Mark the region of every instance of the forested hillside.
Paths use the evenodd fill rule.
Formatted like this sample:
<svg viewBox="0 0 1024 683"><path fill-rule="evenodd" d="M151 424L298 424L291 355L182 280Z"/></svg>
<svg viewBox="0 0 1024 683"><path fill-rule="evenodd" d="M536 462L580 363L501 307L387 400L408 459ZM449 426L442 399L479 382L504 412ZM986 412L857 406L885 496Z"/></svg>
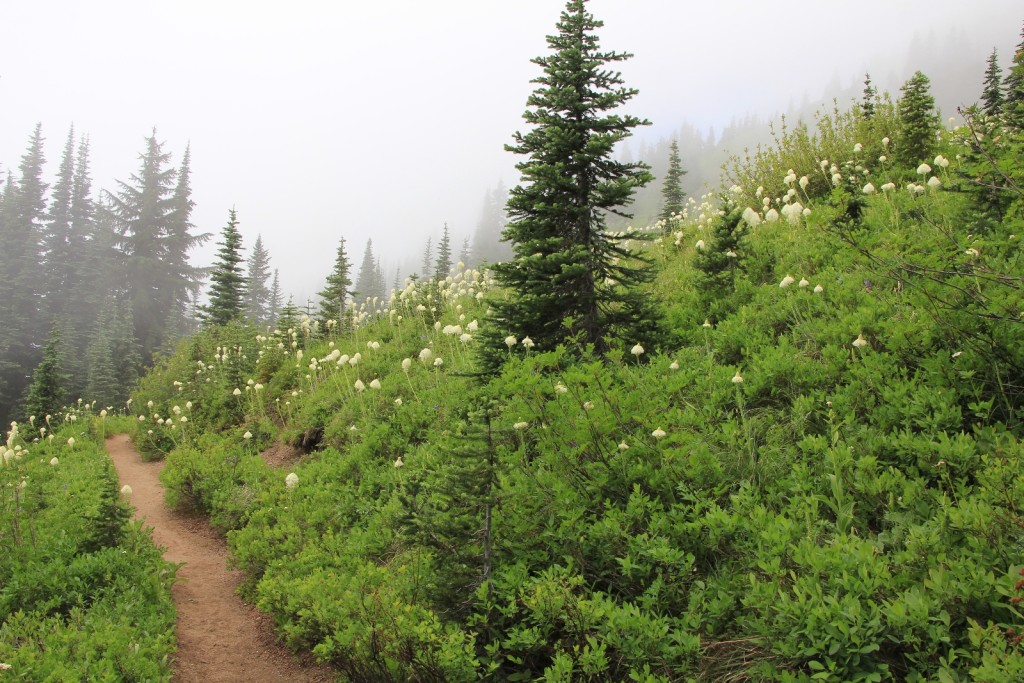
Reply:
<svg viewBox="0 0 1024 683"><path fill-rule="evenodd" d="M371 243L356 274L342 239L317 312L283 306L272 329L248 323L234 211L222 233L202 325L138 381L120 423L149 458L164 458L167 505L204 514L226 536L236 565L244 571L243 597L271 615L283 641L334 666L345 681L1024 681L1024 270L1024 41L1004 75L995 55L952 127L939 121L929 77L916 71L891 98L869 90L860 101L820 113L813 123L779 127L773 144L732 160L717 193L688 197L681 171L655 179L644 163L615 158L616 147L646 121L619 111L635 95L616 70L630 55L599 49L600 25L581 0L569 0L538 68L523 130L512 137L522 177L507 201L507 261L482 270L452 260L452 244L425 253L423 272L386 294ZM54 443L18 430L8 442L1 523L20 520L19 481L59 471L34 464ZM628 213L632 195L641 187L656 188L663 200L661 215L643 229L609 230L607 217ZM24 615L0 628L0 663L23 656ZM26 600L24 589L1 587L0 606ZM63 410L64 428L83 413ZM90 412L91 430L107 424Z"/></svg>

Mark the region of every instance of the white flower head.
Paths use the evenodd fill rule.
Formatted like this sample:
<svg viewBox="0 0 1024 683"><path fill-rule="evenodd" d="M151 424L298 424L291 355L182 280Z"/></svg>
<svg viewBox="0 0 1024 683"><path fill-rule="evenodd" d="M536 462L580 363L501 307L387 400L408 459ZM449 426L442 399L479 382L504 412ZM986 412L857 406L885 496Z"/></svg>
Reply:
<svg viewBox="0 0 1024 683"><path fill-rule="evenodd" d="M874 194L876 190L875 186L869 182L863 187L862 192L865 194Z"/></svg>
<svg viewBox="0 0 1024 683"><path fill-rule="evenodd" d="M696 242L695 247L696 249L701 251L705 250L706 246L706 245L703 239L700 239Z"/></svg>
<svg viewBox="0 0 1024 683"><path fill-rule="evenodd" d="M862 348L868 345L868 341L863 338L862 334L857 335L859 336L850 344L855 348Z"/></svg>
<svg viewBox="0 0 1024 683"><path fill-rule="evenodd" d="M369 387L372 389L377 390L381 389L381 383L379 379L375 379L370 382Z"/></svg>
<svg viewBox="0 0 1024 683"><path fill-rule="evenodd" d="M819 294L823 292L824 291L823 287L819 284L814 287L813 292L817 294Z"/></svg>
<svg viewBox="0 0 1024 683"><path fill-rule="evenodd" d="M240 396L242 392L241 391L240 389L236 387L233 391L232 394L235 396Z"/></svg>
<svg viewBox="0 0 1024 683"><path fill-rule="evenodd" d="M525 421L520 421L513 424L513 428L520 431L527 429L529 427L529 423Z"/></svg>
<svg viewBox="0 0 1024 683"><path fill-rule="evenodd" d="M932 169L927 163L922 163L917 169L917 174L923 176L931 173Z"/></svg>
<svg viewBox="0 0 1024 683"><path fill-rule="evenodd" d="M365 390L365 386L361 379L357 379L354 384L354 387L357 392L361 392Z"/></svg>
<svg viewBox="0 0 1024 683"><path fill-rule="evenodd" d="M618 449L621 451L625 451L629 449L630 448L628 444L627 444L625 440L622 440L618 445Z"/></svg>
<svg viewBox="0 0 1024 683"><path fill-rule="evenodd" d="M554 389L557 394L563 394L568 392L567 386L561 383L555 385Z"/></svg>
<svg viewBox="0 0 1024 683"><path fill-rule="evenodd" d="M635 356L639 357L641 355L645 352L644 348L638 343L632 347L630 353Z"/></svg>
<svg viewBox="0 0 1024 683"><path fill-rule="evenodd" d="M941 180L937 176L933 176L928 179L927 185L933 189L938 189L942 184Z"/></svg>
<svg viewBox="0 0 1024 683"><path fill-rule="evenodd" d="M48 463L52 466L56 466L59 464L59 460L57 457L53 457Z"/></svg>
<svg viewBox="0 0 1024 683"><path fill-rule="evenodd" d="M251 440L253 436L251 432L247 430L243 435L243 439L248 440L246 441Z"/></svg>
<svg viewBox="0 0 1024 683"><path fill-rule="evenodd" d="M67 441L68 446L73 448L75 444L75 440L74 437L69 437Z"/></svg>
<svg viewBox="0 0 1024 683"><path fill-rule="evenodd" d="M528 335L522 339L521 344L527 349L532 349L535 345L532 339Z"/></svg>
<svg viewBox="0 0 1024 683"><path fill-rule="evenodd" d="M860 142L856 143L855 144L853 148L854 153L859 153L863 150L863 146Z"/></svg>
<svg viewBox="0 0 1024 683"><path fill-rule="evenodd" d="M810 285L809 281L805 278L802 278L798 283L799 288L804 288Z"/></svg>
<svg viewBox="0 0 1024 683"><path fill-rule="evenodd" d="M788 274L782 279L779 285L780 288L787 288L795 282L794 278Z"/></svg>
<svg viewBox="0 0 1024 683"><path fill-rule="evenodd" d="M656 428L652 433L652 437L658 440L662 439L666 436L666 432L660 428Z"/></svg>
<svg viewBox="0 0 1024 683"><path fill-rule="evenodd" d="M679 369L680 367L679 363L677 361L673 361L669 366L669 369L674 371Z"/></svg>
<svg viewBox="0 0 1024 683"><path fill-rule="evenodd" d="M435 367L439 367L443 366L444 362L442 358L439 357L434 359L433 364Z"/></svg>
<svg viewBox="0 0 1024 683"><path fill-rule="evenodd" d="M732 384L742 384L744 380L738 369L731 380Z"/></svg>
<svg viewBox="0 0 1024 683"><path fill-rule="evenodd" d="M512 348L517 342L516 336L508 335L504 340L507 347Z"/></svg>
<svg viewBox="0 0 1024 683"><path fill-rule="evenodd" d="M425 347L419 353L419 357L420 361L425 362L429 361L433 357L433 353L430 349Z"/></svg>
<svg viewBox="0 0 1024 683"><path fill-rule="evenodd" d="M292 489L296 487L299 483L299 479L296 473L292 472L285 477L285 484L288 489Z"/></svg>

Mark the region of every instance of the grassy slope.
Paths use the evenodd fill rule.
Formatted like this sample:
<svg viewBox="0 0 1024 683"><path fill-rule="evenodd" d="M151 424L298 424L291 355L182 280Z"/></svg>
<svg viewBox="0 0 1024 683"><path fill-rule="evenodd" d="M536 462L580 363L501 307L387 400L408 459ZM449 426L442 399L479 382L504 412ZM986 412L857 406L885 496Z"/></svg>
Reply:
<svg viewBox="0 0 1024 683"><path fill-rule="evenodd" d="M992 316L993 307L1020 311L1019 288L984 273L1016 273L1019 249L1007 222L976 233L953 167L937 170L942 188L917 194L902 189L914 172L874 162L878 150L843 154L866 129L851 126L828 139L844 177L837 185L806 149L809 184L795 195L812 213L794 224L764 222L745 237L726 290L708 294L693 243L712 247L717 209L698 206L671 238L647 248L661 271L653 290L676 337L636 358L626 352L602 362L562 350L539 354L514 346L503 375L485 384L471 376L474 339L459 341L472 320L484 321L487 307L474 296L487 284L462 278L439 289L409 288L383 316L352 333L317 335L313 329L265 339L239 327L195 338L144 382L135 405L150 401L136 439L168 454L166 478L174 502L204 508L228 533L236 561L249 573L246 596L273 614L288 641L333 661L351 680L835 680L1010 680L1021 674L1024 656L1012 630L1023 622L1014 602L1024 524L1018 389L1010 372L1021 365L1019 322ZM296 486L256 455L278 438L311 448L295 469ZM770 197L789 188L766 161L735 197L740 208L761 203L752 188L760 168ZM889 181L901 189L864 195L863 184ZM174 431L150 415L174 416Z"/></svg>

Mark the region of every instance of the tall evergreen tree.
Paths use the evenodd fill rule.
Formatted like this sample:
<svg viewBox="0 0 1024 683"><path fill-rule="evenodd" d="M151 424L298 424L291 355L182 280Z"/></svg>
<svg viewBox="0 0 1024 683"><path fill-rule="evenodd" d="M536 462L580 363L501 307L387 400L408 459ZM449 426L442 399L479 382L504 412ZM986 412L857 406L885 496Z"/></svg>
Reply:
<svg viewBox="0 0 1024 683"><path fill-rule="evenodd" d="M39 342L45 335L48 322L39 307L43 278L40 266L42 251L42 238L46 213L46 191L48 186L43 180L44 163L42 127L37 124L21 161L18 181L9 180L5 189L0 218L0 344L0 419L5 425L12 415L15 406L22 398L30 380L29 372L40 362Z"/></svg>
<svg viewBox="0 0 1024 683"><path fill-rule="evenodd" d="M373 253L372 244L372 239L368 239L364 254L357 277L354 296L361 301L370 298L383 296L383 294L379 289L380 278L378 272L378 265Z"/></svg>
<svg viewBox="0 0 1024 683"><path fill-rule="evenodd" d="M670 144L669 167L664 180L662 190L663 203L660 217L667 222L673 214L679 215L683 213L685 193L682 188L681 179L687 173L682 167L679 152L678 141L674 138Z"/></svg>
<svg viewBox="0 0 1024 683"><path fill-rule="evenodd" d="M930 81L922 72L918 71L901 88L902 95L897 104L898 126L895 147L896 160L905 167L912 168L932 158L940 125L939 116L935 110L935 101L930 92Z"/></svg>
<svg viewBox="0 0 1024 683"><path fill-rule="evenodd" d="M204 325L222 325L242 317L243 311L242 303L244 292L245 278L242 264L244 260L242 256L242 239L237 227L238 223L236 210L232 208L229 213L228 222L222 232L222 241L218 243L220 247L217 253L217 259L212 268L210 278L211 282L209 303L201 309Z"/></svg>
<svg viewBox="0 0 1024 683"><path fill-rule="evenodd" d="M449 276L452 265L452 254L450 234L447 222L445 221L441 240L438 245L434 270L435 276L439 279L443 279Z"/></svg>
<svg viewBox="0 0 1024 683"><path fill-rule="evenodd" d="M472 255L471 248L471 242L469 237L464 237L462 245L459 255L459 260L464 266L468 267Z"/></svg>
<svg viewBox="0 0 1024 683"><path fill-rule="evenodd" d="M62 155L56 181L53 187L42 237L43 278L41 295L49 318L61 317L77 287L75 262L78 257L76 251L83 246L73 233L72 203L74 191L74 171L75 147L74 126L69 131Z"/></svg>
<svg viewBox="0 0 1024 683"><path fill-rule="evenodd" d="M247 272L245 280L244 310L246 318L253 324L261 327L269 323L270 313L270 298L271 292L268 286L270 256L262 241L261 235L258 235L247 263Z"/></svg>
<svg viewBox="0 0 1024 683"><path fill-rule="evenodd" d="M861 112L864 118L870 120L875 115L875 101L877 94L877 90L873 85L869 74L866 73L865 76L863 94L861 105Z"/></svg>
<svg viewBox="0 0 1024 683"><path fill-rule="evenodd" d="M1021 41L1017 46L1010 68L1004 81L1004 111L1010 124L1019 129L1024 128L1024 28L1022 28Z"/></svg>
<svg viewBox="0 0 1024 683"><path fill-rule="evenodd" d="M345 240L343 236L339 241L333 271L328 275L324 289L319 292L320 300L319 317L323 325L329 319L336 320L341 328L347 328L346 321L348 319L347 302L352 290L351 267L345 248Z"/></svg>
<svg viewBox="0 0 1024 683"><path fill-rule="evenodd" d="M483 203L473 239L472 256L472 263L475 267L487 263L495 263L508 260L512 257L512 249L508 243L502 241L502 235L506 222L505 206L508 194L504 185L500 182L493 190L489 189L485 194Z"/></svg>
<svg viewBox="0 0 1024 683"><path fill-rule="evenodd" d="M421 280L426 280L431 277L433 256L432 238L428 237L423 255L420 276Z"/></svg>
<svg viewBox="0 0 1024 683"><path fill-rule="evenodd" d="M1002 112L1004 100L1002 85L1001 70L998 63L997 49L994 49L988 59L983 86L982 101L982 110L989 115L997 115Z"/></svg>
<svg viewBox="0 0 1024 683"><path fill-rule="evenodd" d="M123 256L125 285L132 297L133 317L144 360L148 365L154 352L163 346L165 324L168 318L168 292L181 292L182 284L167 262L166 236L174 231L171 218L176 175L175 168L168 166L171 154L164 152L154 130L146 140L146 151L140 155L141 166L138 174L133 174L129 182L117 181L120 188L116 194L106 193L117 237L117 246Z"/></svg>
<svg viewBox="0 0 1024 683"><path fill-rule="evenodd" d="M55 321L51 327L50 336L43 351L42 359L34 371L24 404L24 415L40 418L60 411L61 406L65 405L68 397L66 383L68 378L62 368L63 349L59 325Z"/></svg>
<svg viewBox="0 0 1024 683"><path fill-rule="evenodd" d="M279 270L275 268L268 300L268 316L267 325L274 329L277 325L279 313L281 309L283 298L279 277Z"/></svg>
<svg viewBox="0 0 1024 683"><path fill-rule="evenodd" d="M634 128L649 123L629 114L612 113L638 92L623 86L621 74L608 68L632 55L600 51L595 30L604 25L585 10L585 0L569 0L557 26L557 34L546 38L552 54L532 60L543 69L523 117L533 128L527 133L516 133L508 150L528 158L516 165L522 174L522 183L513 189L508 204L510 221L503 235L513 243L514 259L494 266L495 278L507 289L508 297L491 302L495 312L483 360L487 368L494 371L506 355L501 339L508 333L519 339L529 336L539 349L550 349L570 338L594 346L599 353L610 349L616 335L632 343L652 343L657 326L652 307L636 286L651 277L619 236L604 229L607 213L623 215L622 208L630 203L634 189L652 180L646 164L618 162L612 157L616 144L629 136Z"/></svg>
<svg viewBox="0 0 1024 683"><path fill-rule="evenodd" d="M162 305L167 312L169 325L182 332L188 332L188 309L191 302L198 299L202 281L206 274L205 269L192 266L189 261L189 253L206 242L211 236L207 233L195 234L191 218L194 202L191 197L191 152L189 144L185 150L177 175L177 181L171 198L168 219L168 231L164 240L164 263L170 281L163 294ZM169 339L173 344L177 339Z"/></svg>

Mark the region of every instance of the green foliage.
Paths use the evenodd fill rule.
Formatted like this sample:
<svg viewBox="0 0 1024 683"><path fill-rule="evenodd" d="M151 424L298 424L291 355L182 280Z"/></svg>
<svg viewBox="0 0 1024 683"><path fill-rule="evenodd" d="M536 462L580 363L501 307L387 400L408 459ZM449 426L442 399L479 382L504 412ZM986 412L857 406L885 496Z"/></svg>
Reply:
<svg viewBox="0 0 1024 683"><path fill-rule="evenodd" d="M679 152L678 141L673 139L670 146L669 163L668 170L663 181L662 192L663 203L660 218L666 221L683 213L685 193L682 188L681 182L682 176L687 173L682 167Z"/></svg>
<svg viewBox="0 0 1024 683"><path fill-rule="evenodd" d="M243 307L246 319L252 324L258 327L262 327L270 322L272 314L276 314L276 308L279 302L272 302L272 292L267 283L270 273L269 267L270 261L270 255L263 244L261 235L258 235L247 263L247 271L244 284Z"/></svg>
<svg viewBox="0 0 1024 683"><path fill-rule="evenodd" d="M894 157L904 167L911 168L931 159L934 153L936 136L940 128L939 116L935 109L935 101L930 92L930 81L922 72L918 71L901 87L901 96L897 104L898 122L897 133L894 144Z"/></svg>
<svg viewBox="0 0 1024 683"><path fill-rule="evenodd" d="M32 382L28 390L24 408L26 415L39 417L58 412L67 399L66 385L68 377L62 370L63 350L59 326L54 323L48 342L44 348L42 360L33 373Z"/></svg>
<svg viewBox="0 0 1024 683"><path fill-rule="evenodd" d="M328 320L335 320L344 330L351 326L346 308L352 287L352 281L350 275L351 265L345 251L345 240L341 237L339 244L333 271L328 277L324 289L319 292L320 300L320 311L319 316L322 325L326 325Z"/></svg>
<svg viewBox="0 0 1024 683"><path fill-rule="evenodd" d="M1001 70L998 63L998 52L994 49L988 59L983 85L982 99L982 111L986 114L992 116L999 115L1002 111L1005 99L1002 86Z"/></svg>
<svg viewBox="0 0 1024 683"><path fill-rule="evenodd" d="M141 524L127 522L130 512L102 443L69 418L59 429L57 418L50 424L55 430L54 438L38 440L14 431L0 454L0 575L0 661L11 668L3 673L27 680L170 681L170 657L174 650L174 607L169 594L175 568L164 561ZM90 420L84 408L69 414Z"/></svg>
<svg viewBox="0 0 1024 683"><path fill-rule="evenodd" d="M656 317L647 299L638 292L636 286L650 278L642 259L628 249L625 238L605 230L605 215L622 213L634 190L652 180L646 165L613 160L613 149L638 126L648 123L634 116L614 113L637 93L624 85L620 74L606 69L631 55L600 51L596 32L603 24L586 11L583 0L570 0L562 14L555 34L546 38L552 54L532 60L543 69L523 117L532 127L527 133L516 133L508 150L528 158L517 165L523 182L512 190L507 206L510 219L503 236L513 244L514 259L494 266L495 277L507 290L507 297L492 300L494 332L482 358L487 371L495 371L504 358L500 341L507 333L517 338L530 337L539 349L549 350L572 338L605 352L623 340L653 344L656 340Z"/></svg>
<svg viewBox="0 0 1024 683"><path fill-rule="evenodd" d="M237 228L237 212L232 208L229 213L229 220L222 233L222 241L210 277L211 283L209 301L202 309L204 323L211 325L223 325L243 317L243 298L245 294L245 278L241 264L243 263L241 236Z"/></svg>

